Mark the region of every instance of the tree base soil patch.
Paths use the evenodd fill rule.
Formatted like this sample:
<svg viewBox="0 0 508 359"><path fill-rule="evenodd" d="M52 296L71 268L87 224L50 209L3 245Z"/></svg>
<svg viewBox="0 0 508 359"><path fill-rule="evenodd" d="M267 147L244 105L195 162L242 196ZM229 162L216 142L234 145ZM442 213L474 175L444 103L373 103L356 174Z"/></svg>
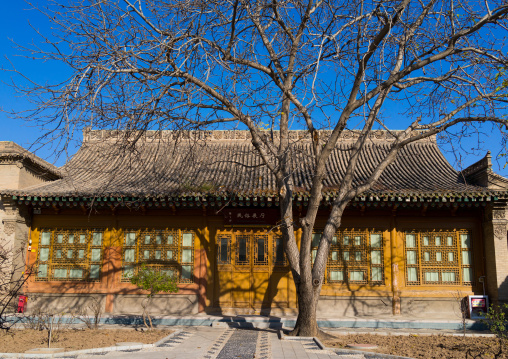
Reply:
<svg viewBox="0 0 508 359"><path fill-rule="evenodd" d="M100 329L96 330L84 329L67 329L54 332L52 338L51 347L65 348L66 351L106 347L114 346L118 343L123 342L134 342L146 344L151 344L171 334L172 330L151 330L153 331L130 329ZM29 329L23 330L12 330L8 332L0 332L0 352L9 353L23 353L28 350L36 348L47 348L48 344L48 332L45 330L41 331Z"/></svg>
<svg viewBox="0 0 508 359"><path fill-rule="evenodd" d="M388 354L413 358L427 358L432 359L453 358L494 358L499 351L499 339L492 337L470 337L439 335L411 335L407 336L359 334L351 334L347 335L335 336L335 339L324 340L323 343L327 348L335 348L348 349L346 345L355 343L362 344L371 344L375 345L379 348L371 352ZM496 358L508 359L508 348L504 345L502 354Z"/></svg>

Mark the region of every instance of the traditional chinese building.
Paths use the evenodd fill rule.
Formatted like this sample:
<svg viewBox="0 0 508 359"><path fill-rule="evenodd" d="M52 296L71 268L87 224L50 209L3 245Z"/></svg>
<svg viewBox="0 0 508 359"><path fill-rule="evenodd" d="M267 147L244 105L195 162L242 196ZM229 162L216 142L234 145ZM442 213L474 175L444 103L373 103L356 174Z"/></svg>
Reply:
<svg viewBox="0 0 508 359"><path fill-rule="evenodd" d="M3 184L2 202L17 219L18 227L12 232L17 244L26 248L29 262L36 265L37 273L30 278L25 290L34 305L68 311L85 304L92 295L101 299L106 312L116 314L134 314L139 312L143 294L128 279L142 263L175 276L181 289L177 294L157 295L157 314L212 312L231 313L293 314L297 308L296 295L277 226L279 215L275 180L251 146L248 131L216 131L192 133L177 137L173 132L147 132L132 146L123 141L125 133L112 131L85 131L82 146L73 158L59 170L46 165L47 175L40 183L21 188ZM508 196L508 180L492 172L490 155L461 172L457 172L444 158L432 138L409 144L386 170L372 190L354 199L347 208L342 225L333 238L319 308L319 315L433 313L454 310L458 290L462 295L487 293L493 301L508 301L508 257L506 204ZM314 252L336 191L340 183L356 132L343 133L328 163L325 191L313 241ZM290 133L294 142L295 214L305 213L312 168L309 142L302 130ZM380 131L372 134L362 154L356 181L361 182L384 156L392 139L388 133Z"/></svg>

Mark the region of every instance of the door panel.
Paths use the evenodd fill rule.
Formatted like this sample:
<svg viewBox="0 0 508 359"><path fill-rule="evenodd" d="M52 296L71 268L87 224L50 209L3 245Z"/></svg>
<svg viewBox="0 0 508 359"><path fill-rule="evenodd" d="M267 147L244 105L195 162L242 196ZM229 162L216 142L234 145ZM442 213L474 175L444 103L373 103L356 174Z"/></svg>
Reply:
<svg viewBox="0 0 508 359"><path fill-rule="evenodd" d="M220 307L247 308L257 309L274 307L281 308L289 308L289 287L290 283L289 269L281 251L281 244L280 237L261 229L257 230L241 230L236 229L229 231L219 231L216 240L216 270L215 305Z"/></svg>

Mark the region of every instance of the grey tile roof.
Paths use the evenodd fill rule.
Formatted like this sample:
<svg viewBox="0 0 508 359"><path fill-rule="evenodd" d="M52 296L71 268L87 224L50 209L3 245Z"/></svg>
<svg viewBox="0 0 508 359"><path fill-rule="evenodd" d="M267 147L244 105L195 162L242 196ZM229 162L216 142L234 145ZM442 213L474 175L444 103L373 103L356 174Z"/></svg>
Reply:
<svg viewBox="0 0 508 359"><path fill-rule="evenodd" d="M70 162L62 168L63 179L10 193L15 195L51 196L172 196L184 193L215 193L223 190L241 195L273 195L276 190L275 180L254 150L247 133L236 135L224 131L212 132L207 140L180 139L176 141L171 137L148 138L144 136L134 147L122 146L122 142L110 138L111 132L106 132L108 138L104 137L104 132L93 131L85 135L83 145ZM409 144L399 154L395 162L388 167L370 192L382 194L453 194L486 192L487 188L464 183L464 178L446 161L433 138ZM310 143L297 133L292 150L293 177L296 192L305 192L310 188L313 166ZM389 134L377 132L378 136L369 140L362 153L354 181L355 185L362 183L370 174L373 168L383 159L389 148L390 140ZM352 142L345 134L339 142L327 164L326 192L338 189L346 168Z"/></svg>
<svg viewBox="0 0 508 359"><path fill-rule="evenodd" d="M33 166L37 168L39 175L45 175L51 179L60 178L60 172L58 168L52 164L46 161L12 141L0 141L0 161L10 161L12 160L25 161L29 163Z"/></svg>

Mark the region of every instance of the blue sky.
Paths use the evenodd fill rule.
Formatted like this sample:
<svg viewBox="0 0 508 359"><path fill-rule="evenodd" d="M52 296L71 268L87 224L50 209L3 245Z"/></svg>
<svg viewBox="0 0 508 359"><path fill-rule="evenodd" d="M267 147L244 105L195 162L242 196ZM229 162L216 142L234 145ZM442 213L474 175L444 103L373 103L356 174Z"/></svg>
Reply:
<svg viewBox="0 0 508 359"><path fill-rule="evenodd" d="M11 62L19 70L40 82L55 81L65 75L66 70L55 63L45 63L19 57L20 51L16 49L11 40L23 45L33 42L38 43L40 39L30 25L44 33L48 33L49 29L48 21L44 16L33 10L27 10L30 6L19 0L3 2L2 18L0 22L0 47L2 55L0 59L0 68L12 68ZM67 156L71 156L75 151L81 139L81 135L74 138L74 144L67 153L57 158L55 154L59 151L55 144L42 147L32 145L42 133L40 128L34 124L11 118L4 112L0 112L0 141L13 141L26 148L30 148L35 151L37 155L57 165L62 165L65 161ZM455 154L448 152L449 148L443 148L446 157L457 169L464 168L482 158L488 149L492 151L494 161L494 170L498 173L508 177L508 168L504 168L505 161L502 157L499 161L495 160L496 155L504 150L500 147L500 138L496 131L491 131L486 127L486 133L480 137L480 150L474 151L474 154L466 154L462 151ZM0 72L0 109L6 111L21 111L31 106L27 98L18 96L9 85L12 78L20 82L20 78L9 72ZM479 146L476 138L461 144L467 150ZM461 166L456 163L457 156L462 156ZM47 0L35 0L37 4L44 5Z"/></svg>

